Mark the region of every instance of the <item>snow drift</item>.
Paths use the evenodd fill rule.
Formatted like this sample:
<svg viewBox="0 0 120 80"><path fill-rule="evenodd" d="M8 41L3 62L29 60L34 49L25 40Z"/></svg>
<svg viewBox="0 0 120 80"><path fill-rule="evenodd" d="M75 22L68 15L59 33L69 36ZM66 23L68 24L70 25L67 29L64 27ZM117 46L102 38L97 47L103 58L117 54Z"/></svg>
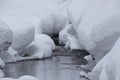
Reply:
<svg viewBox="0 0 120 80"><path fill-rule="evenodd" d="M79 24L83 13L88 5L89 4L93 4L91 2L93 1L85 0L69 0L68 4L69 2L69 4L67 8L67 12L68 18L69 23L71 23L71 26L69 27L63 28L65 29L61 31L59 35L60 35L60 38L59 39L61 43L64 42L62 43L67 45L64 47L70 47L70 49L84 49L84 46L80 43L82 42L78 40L78 37L76 33L77 31L77 27ZM62 38L66 36L67 36L66 38Z"/></svg>
<svg viewBox="0 0 120 80"><path fill-rule="evenodd" d="M48 36L44 34L36 34L35 37L34 41L24 49L21 55L22 56L24 56L26 54L30 56L30 57L24 59L41 59L49 57L53 56L52 55L52 50L56 49L55 48L55 45L52 39Z"/></svg>
<svg viewBox="0 0 120 80"><path fill-rule="evenodd" d="M1 13L0 14L1 16L5 15L6 17L6 15L18 17L18 16L22 18L24 18L29 21L34 25L35 25L35 27L38 33L42 33L41 32L46 34L57 33L59 32L65 27L66 23L66 16L63 12L63 9L60 8L60 6L58 6L58 4L52 1L35 0L18 0L20 1L12 0L11 1L7 0L6 1L2 0L1 2L2 4L0 9Z"/></svg>
<svg viewBox="0 0 120 80"><path fill-rule="evenodd" d="M90 52L95 57L95 61L97 62L111 49L113 45L120 35L120 27L119 29L120 23L119 24L120 18L120 14L119 7L120 1L116 0L100 0L96 1L92 0L94 1L89 1L88 5L84 8L84 5L82 9L81 9L79 5L78 5L77 9L78 9L78 13L73 12L74 14L67 12L73 17L70 17L71 22L76 31L80 44L82 44L86 50ZM79 15L80 17L78 19L76 18L75 14L78 14L77 18ZM73 6L73 10L75 9ZM80 14L82 11L82 15ZM83 9L84 9L86 10L83 11ZM79 9L80 8L80 11Z"/></svg>
<svg viewBox="0 0 120 80"><path fill-rule="evenodd" d="M91 71L88 75L87 73L87 77L88 77L92 80L119 80L120 78L120 74L119 76L120 72L120 64L119 66L120 62L119 60L120 58L120 53L119 55L120 45L120 38L119 38L112 49L111 50L111 51L107 53L107 55L102 58L96 65L92 71L92 73Z"/></svg>
<svg viewBox="0 0 120 80"><path fill-rule="evenodd" d="M12 31L13 33L13 41L11 47L17 51L19 53L28 45L34 40L34 37L35 33L34 28L30 23L25 20L20 18L21 17L11 17L13 16L7 17L9 16L5 17L2 16L2 20L3 18L4 22L6 22L6 23Z"/></svg>

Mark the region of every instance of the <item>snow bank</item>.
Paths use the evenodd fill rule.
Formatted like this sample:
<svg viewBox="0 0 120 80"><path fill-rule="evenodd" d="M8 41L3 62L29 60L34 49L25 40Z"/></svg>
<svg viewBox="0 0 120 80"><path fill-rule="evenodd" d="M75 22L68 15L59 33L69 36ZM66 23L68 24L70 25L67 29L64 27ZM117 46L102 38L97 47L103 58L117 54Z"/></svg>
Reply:
<svg viewBox="0 0 120 80"><path fill-rule="evenodd" d="M119 80L120 78L120 64L119 66L120 62L119 60L120 58L120 53L119 55L120 45L120 38L119 38L112 49L108 54L107 52L107 55L102 58L96 65L92 71L92 72L88 74L88 77L92 79L90 80Z"/></svg>
<svg viewBox="0 0 120 80"><path fill-rule="evenodd" d="M28 46L27 47L23 52L22 56L25 55L26 52L27 54L28 55L31 57L25 59L40 59L50 57L52 56L52 50L56 49L55 48L55 45L52 39L48 36L44 34L36 34L35 37L34 41Z"/></svg>
<svg viewBox="0 0 120 80"><path fill-rule="evenodd" d="M59 42L67 45L65 46L66 48L70 47L70 49L84 49L84 48L81 44L81 43L78 39L78 37L76 33L77 32L77 28L80 22L82 15L86 8L87 5L88 7L88 4L92 4L90 2L92 1L86 0L68 0L68 5L67 10L68 20L70 24L71 22L71 26L69 27L63 28L65 29L61 31L59 35L60 36L59 40L61 41Z"/></svg>
<svg viewBox="0 0 120 80"><path fill-rule="evenodd" d="M32 26L33 25L35 29L35 34L39 34L43 33L48 34L57 33L61 31L66 25L67 22L66 15L60 7L56 2L47 0L17 0L19 1L14 0L8 1L10 0L1 0L0 3L0 16L8 25L11 29L14 35L13 42L10 50L14 52L12 55L14 55L20 58L20 59L24 59L23 58L17 55L16 55L18 51L19 55L23 55L20 53L24 51L22 50L33 41L34 37L34 30ZM52 47L50 46L47 48L53 48L49 50L48 51L52 52L50 51L56 48L54 46L52 42ZM41 43L41 45L44 45L44 44ZM47 44L49 43L45 44L45 45L49 45ZM37 45L36 42L35 44ZM11 56L13 57L15 56Z"/></svg>
<svg viewBox="0 0 120 80"><path fill-rule="evenodd" d="M62 10L58 4L52 1L36 0L20 0L18 1L14 0L10 0L12 1L6 0L7 1L2 0L1 3L2 3L0 10L1 11L0 15L9 15L18 16L24 18L25 18L31 22L33 22L31 23L38 26L36 28L37 32L41 32L41 28L42 28L42 32L46 34L54 33L58 33L60 31L65 27L66 23L66 16L64 15Z"/></svg>
<svg viewBox="0 0 120 80"><path fill-rule="evenodd" d="M88 3L92 2L88 0L69 0L69 4L67 9L67 13L69 21L71 22L74 28L78 26L81 18L82 14L84 11L86 7L87 5L88 7Z"/></svg>
<svg viewBox="0 0 120 80"><path fill-rule="evenodd" d="M120 27L119 29L120 23L119 24L120 18L120 13L119 9L120 5L120 1L116 0L112 1L114 0L99 0L97 1L96 1L94 5L92 5L88 6L82 15L81 20L80 20L78 28L76 28L78 39L79 37L79 42L81 42L81 43L85 48L87 50L93 55L94 55L95 59L96 63L97 62L111 49L113 45L120 35Z"/></svg>
<svg viewBox="0 0 120 80"><path fill-rule="evenodd" d="M17 51L19 53L28 45L34 40L34 35L35 31L34 33L34 27L29 23L25 20L20 18L21 17L11 17L13 16L9 17L10 16L4 17L2 15L2 18L10 28L12 30L13 34L13 41L11 47Z"/></svg>

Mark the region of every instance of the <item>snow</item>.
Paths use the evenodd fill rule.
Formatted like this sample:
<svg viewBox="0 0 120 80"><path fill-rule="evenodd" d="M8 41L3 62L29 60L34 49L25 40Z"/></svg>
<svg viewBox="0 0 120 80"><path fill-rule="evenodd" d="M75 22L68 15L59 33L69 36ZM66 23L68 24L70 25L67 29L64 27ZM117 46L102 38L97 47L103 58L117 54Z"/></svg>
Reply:
<svg viewBox="0 0 120 80"><path fill-rule="evenodd" d="M66 49L68 47L70 47L71 50L79 50L84 48L80 45L78 40L77 37L70 35L66 38L68 38L67 41L66 46L65 44Z"/></svg>
<svg viewBox="0 0 120 80"><path fill-rule="evenodd" d="M0 69L0 78L5 76L4 72Z"/></svg>
<svg viewBox="0 0 120 80"><path fill-rule="evenodd" d="M51 34L60 32L66 25L67 21L66 10L64 9L63 11L63 7L64 7L61 3L59 6L57 2L51 1L33 0L20 0L18 1L14 0L8 1L10 0L3 1L5 0L1 0L0 11L1 11L0 16L9 27L12 31L13 35L13 39L11 47L8 52L10 52L11 53L3 56L12 56L9 58L5 57L5 62L16 62L17 60L24 59L18 55L22 55L24 48L28 46L32 42L38 46L39 49L39 45L33 42L36 42L38 40L33 41L35 36L37 34L45 33L47 34ZM42 53L44 53L44 52L48 54L49 51L50 53L50 55L45 55L47 56L51 56L51 51L55 49L55 45L53 41L48 37L46 37L49 41L42 43L43 42L39 43L39 44L44 45L48 48L48 52L43 51ZM12 60L8 60L11 58L13 58ZM62 8L60 8L61 6L62 5ZM38 39L40 39L39 37ZM35 38L36 40L36 37Z"/></svg>
<svg viewBox="0 0 120 80"><path fill-rule="evenodd" d="M36 34L35 37L34 41L29 45L27 47L23 52L22 56L25 55L26 52L29 56L30 54L30 58L27 59L40 59L50 57L52 56L52 50L56 49L55 48L55 45L53 41L48 35L42 34Z"/></svg>
<svg viewBox="0 0 120 80"><path fill-rule="evenodd" d="M119 80L120 76L119 61L119 56L120 40L119 35L120 37L120 13L119 9L120 5L120 1L118 0L63 0L55 0L51 1L47 0L17 0L19 1L14 0L8 1L10 0L1 0L0 3L0 58L0 68L6 67L5 66L5 62L16 62L20 60L36 59L40 59L47 58L52 56L52 52L56 47L54 41L47 35L55 34L59 34L59 43L66 46L64 47L73 50L75 49L80 50L84 49L88 51L91 55L84 57L88 61L88 65L81 65L82 68L86 68L93 69L92 72L88 73L80 72L80 75L91 79L92 80ZM1 78L0 80L37 80L36 78L29 76L23 76L18 79L6 78ZM5 76L1 69L0 72L0 77L1 77ZM28 55L28 57L22 57L25 56ZM94 62L93 58L94 56L95 60Z"/></svg>
<svg viewBox="0 0 120 80"><path fill-rule="evenodd" d="M119 58L120 58L119 54L120 46L120 37L115 44L114 46L108 54L107 52L107 55L102 58L96 65L92 71L92 72L88 74L90 76L88 77L92 79L90 80L119 80L120 76L119 77L120 71L120 67L119 69L120 65L119 66L120 63Z"/></svg>
<svg viewBox="0 0 120 80"><path fill-rule="evenodd" d="M64 29L60 31L59 36L59 43L63 45L65 45L67 42L67 36L71 34L68 33L68 31L71 27L73 25L69 24L64 28Z"/></svg>
<svg viewBox="0 0 120 80"><path fill-rule="evenodd" d="M20 77L19 79L7 78L0 78L0 80L39 80L34 77L27 75L24 76Z"/></svg>
<svg viewBox="0 0 120 80"><path fill-rule="evenodd" d="M84 11L86 7L87 5L88 7L88 3L91 1L87 0L70 0L69 3L67 10L67 13L69 21L71 22L74 28L78 26L81 18L82 14Z"/></svg>
<svg viewBox="0 0 120 80"><path fill-rule="evenodd" d="M110 50L115 42L118 38L120 34L119 35L120 30L119 25L120 27L119 20L120 22L119 17L120 17L119 13L120 15L119 6L119 1L117 0L112 1L114 0L105 1L107 0L98 0L100 1L96 1L94 5L89 5L86 9L82 15L83 16L79 19L81 19L79 23L79 26L77 26L76 30L78 38L79 38L79 42L84 46L87 51L88 51L93 55L94 55L96 63Z"/></svg>
<svg viewBox="0 0 120 80"><path fill-rule="evenodd" d="M2 18L4 21L9 27L12 31L13 33L13 41L11 47L17 51L19 53L28 45L34 40L34 37L35 33L34 28L30 23L25 20L20 18L21 17L17 17L9 16L11 17L7 16L2 16Z"/></svg>
<svg viewBox="0 0 120 80"><path fill-rule="evenodd" d="M1 65L0 66L3 67L5 66L4 62L11 62L11 61L15 62L16 60L11 54L11 50L10 52L11 48L8 48L11 46L13 38L13 34L11 30L7 24L6 25L6 21L5 23L1 18L0 20L0 35L1 39L0 44L0 56L1 58L0 63Z"/></svg>
<svg viewBox="0 0 120 80"><path fill-rule="evenodd" d="M5 67L5 63L0 57L0 68L4 68Z"/></svg>
<svg viewBox="0 0 120 80"><path fill-rule="evenodd" d="M56 3L52 1L35 0L20 0L18 1L14 0L8 1L10 0L3 1L5 0L1 0L1 3L4 5L1 5L0 11L1 11L0 15L5 16L3 15L7 16L6 15L18 17L18 16L22 18L24 18L30 22L34 25L38 33L40 32L41 34L41 32L46 34L57 33L61 31L66 25L66 16L63 9L61 9L59 5Z"/></svg>
<svg viewBox="0 0 120 80"><path fill-rule="evenodd" d="M65 45L65 48L70 48L72 50L77 49L75 50L83 49L83 46L79 44L78 37L77 39L76 33L72 25L73 24L67 24L67 25L61 32L60 30L59 37L59 42L61 45Z"/></svg>

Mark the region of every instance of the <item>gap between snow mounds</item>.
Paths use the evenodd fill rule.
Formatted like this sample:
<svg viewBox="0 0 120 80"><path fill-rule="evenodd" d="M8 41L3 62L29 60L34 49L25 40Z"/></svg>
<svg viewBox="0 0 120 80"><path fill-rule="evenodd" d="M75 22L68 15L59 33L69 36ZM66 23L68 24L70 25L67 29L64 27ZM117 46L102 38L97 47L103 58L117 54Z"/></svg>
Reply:
<svg viewBox="0 0 120 80"><path fill-rule="evenodd" d="M83 58L87 55L89 55L89 53L85 50L72 50L66 49L62 46L56 46L56 50L53 51L53 56L68 56L72 57L75 62L75 63L72 64L76 64L83 65L87 64L87 61Z"/></svg>

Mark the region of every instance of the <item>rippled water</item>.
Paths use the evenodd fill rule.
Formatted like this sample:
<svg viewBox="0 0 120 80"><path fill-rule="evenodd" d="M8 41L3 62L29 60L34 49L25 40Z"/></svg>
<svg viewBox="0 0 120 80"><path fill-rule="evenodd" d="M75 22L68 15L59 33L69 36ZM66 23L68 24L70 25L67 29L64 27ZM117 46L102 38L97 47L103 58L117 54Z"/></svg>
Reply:
<svg viewBox="0 0 120 80"><path fill-rule="evenodd" d="M42 60L27 61L15 63L11 63L7 64L4 70L5 73L7 77L17 78L23 75L31 75L36 77L40 80L80 80L79 75L80 70L80 66L76 64L72 64L73 62L72 58L68 56L57 56L50 59Z"/></svg>

